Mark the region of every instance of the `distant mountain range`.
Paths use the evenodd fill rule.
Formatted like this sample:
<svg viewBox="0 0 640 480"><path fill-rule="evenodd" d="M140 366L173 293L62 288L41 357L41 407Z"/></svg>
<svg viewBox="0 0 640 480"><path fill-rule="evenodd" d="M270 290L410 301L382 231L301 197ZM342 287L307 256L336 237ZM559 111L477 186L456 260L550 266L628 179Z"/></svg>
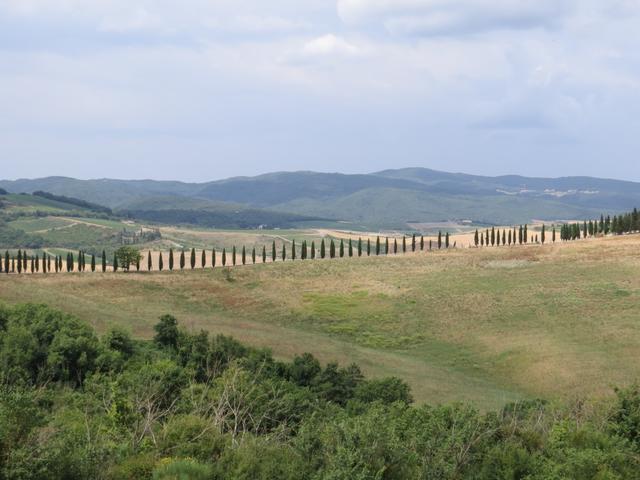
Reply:
<svg viewBox="0 0 640 480"><path fill-rule="evenodd" d="M411 225L448 221L470 221L477 224L516 224L538 219L551 221L599 216L602 212L617 213L640 205L640 183L587 177L533 178L518 176L493 177L441 172L423 168L406 168L366 174L349 174L305 172L281 172L249 177L239 177L204 183L143 180L80 180L62 177L0 181L0 187L12 193L43 191L76 198L103 205L120 212L146 212L148 218L161 218L157 211L169 212L188 211L193 212L235 208L284 212L312 218L345 222L353 228L384 228L407 229Z"/></svg>

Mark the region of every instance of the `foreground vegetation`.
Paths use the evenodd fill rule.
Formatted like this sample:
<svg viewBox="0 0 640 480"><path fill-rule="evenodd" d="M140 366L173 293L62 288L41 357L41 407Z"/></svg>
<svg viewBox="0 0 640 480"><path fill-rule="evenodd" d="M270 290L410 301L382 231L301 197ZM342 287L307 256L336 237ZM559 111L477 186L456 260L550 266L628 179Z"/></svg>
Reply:
<svg viewBox="0 0 640 480"><path fill-rule="evenodd" d="M563 406L535 400L507 405L498 412L482 413L465 404L413 407L409 387L399 378L366 380L357 365L342 367L332 363L323 366L310 354L299 355L290 362L276 361L268 350L250 348L225 336L210 336L205 332L191 334L179 327L175 318L165 314L155 326L153 341L135 341L124 329L111 329L99 339L90 327L78 319L43 306L23 305L0 308L0 477L15 479L376 479L636 479L640 470L640 393L634 388L618 391L614 400L600 404L581 402Z"/></svg>

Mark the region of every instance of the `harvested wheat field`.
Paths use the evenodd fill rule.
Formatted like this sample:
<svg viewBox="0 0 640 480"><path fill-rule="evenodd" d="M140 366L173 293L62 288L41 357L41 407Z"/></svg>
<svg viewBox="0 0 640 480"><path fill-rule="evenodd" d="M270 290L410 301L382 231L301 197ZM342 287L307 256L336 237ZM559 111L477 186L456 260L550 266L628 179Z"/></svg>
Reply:
<svg viewBox="0 0 640 480"><path fill-rule="evenodd" d="M561 244L422 252L398 256L289 262L245 267L151 273L127 273L0 276L0 299L9 302L43 302L83 317L104 333L111 325L123 325L139 337L150 338L159 315L173 313L190 329L232 335L249 343L272 348L277 356L288 358L308 350L324 361L358 362L372 376L398 375L410 382L417 400L425 402L469 401L482 408L495 407L518 398L544 397L549 398L610 394L612 386L628 384L640 378L640 236L623 236Z"/></svg>

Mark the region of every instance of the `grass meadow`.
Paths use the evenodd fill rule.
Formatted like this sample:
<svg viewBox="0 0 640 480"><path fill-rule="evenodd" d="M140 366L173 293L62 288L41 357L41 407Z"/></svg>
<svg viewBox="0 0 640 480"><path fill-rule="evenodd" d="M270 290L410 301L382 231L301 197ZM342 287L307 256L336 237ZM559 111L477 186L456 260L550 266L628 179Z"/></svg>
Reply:
<svg viewBox="0 0 640 480"><path fill-rule="evenodd" d="M613 386L626 385L640 377L640 236L626 236L543 246L528 246L424 252L399 256L306 261L177 272L0 276L0 300L8 302L41 302L78 315L103 332L113 325L122 325L139 337L150 338L159 315L172 312L188 329L227 334L254 345L271 348L278 357L289 358L307 350L325 361L358 362L369 376L398 376L410 382L417 401L435 403L466 400L486 410L516 399L538 397L553 398L610 394Z"/></svg>

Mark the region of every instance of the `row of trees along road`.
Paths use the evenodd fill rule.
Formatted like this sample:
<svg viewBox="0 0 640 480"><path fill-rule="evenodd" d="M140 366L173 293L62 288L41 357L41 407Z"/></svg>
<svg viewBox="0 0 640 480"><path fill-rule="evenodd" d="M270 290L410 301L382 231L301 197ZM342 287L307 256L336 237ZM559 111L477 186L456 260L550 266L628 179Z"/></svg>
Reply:
<svg viewBox="0 0 640 480"><path fill-rule="evenodd" d="M146 257L146 270L184 270L188 265L191 269L221 266L231 266L261 263L290 260L298 260L371 256L385 255L455 247L457 243L451 245L449 232L439 232L436 240L425 241L424 236L404 236L400 239L377 236L374 243L368 237L365 242L361 237L355 242L351 240L321 240L318 249L314 240L310 244L305 240L298 247L294 239L289 249L284 242L279 250L274 240L268 253L266 244L260 251L253 246L249 252L244 245L239 251L234 245L229 253L224 247L220 252L213 248L210 255L203 249L198 257L195 247L188 251L182 250L178 253L170 248L166 264L162 251L158 254L156 266L151 251ZM600 219L550 226L542 225L540 232L530 235L528 225L504 229L491 228L484 231L476 230L474 236L475 247L555 243L559 239L564 242L612 234L618 235L640 231L640 215L636 208L632 212L611 217L602 215ZM0 256L0 271L7 273L33 273L101 271L105 273L110 266L112 271L141 271L143 258L139 250L131 246L123 246L114 252L112 261L109 265L104 249L99 259L92 253L87 264L87 254L80 250L75 258L69 251L64 262L61 256L53 256L46 253L31 255L20 249L14 257L6 251L4 257Z"/></svg>

